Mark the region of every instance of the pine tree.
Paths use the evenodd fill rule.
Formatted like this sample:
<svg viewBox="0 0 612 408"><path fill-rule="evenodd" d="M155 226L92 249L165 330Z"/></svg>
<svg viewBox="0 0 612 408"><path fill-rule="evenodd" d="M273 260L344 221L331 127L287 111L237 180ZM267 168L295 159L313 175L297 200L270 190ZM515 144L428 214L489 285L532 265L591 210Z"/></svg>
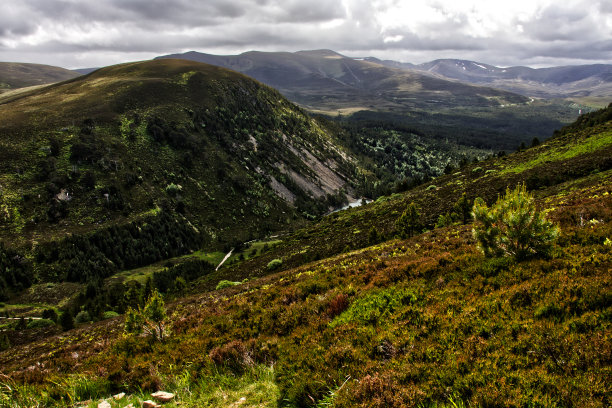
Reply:
<svg viewBox="0 0 612 408"><path fill-rule="evenodd" d="M368 236L368 242L370 245L374 245L380 242L381 238L379 233L376 227L372 226L369 231Z"/></svg>
<svg viewBox="0 0 612 408"><path fill-rule="evenodd" d="M454 210L461 218L463 224L467 224L472 218L472 209L473 205L467 197L466 193L463 193L461 197L457 201L454 206Z"/></svg>
<svg viewBox="0 0 612 408"><path fill-rule="evenodd" d="M65 310L62 314L60 318L60 324L63 330L65 331L73 329L75 326L74 318L70 310Z"/></svg>
<svg viewBox="0 0 612 408"><path fill-rule="evenodd" d="M419 220L420 216L417 206L412 202L401 215L396 222L396 227L397 231L401 238L412 237L413 233L419 228L420 224Z"/></svg>
<svg viewBox="0 0 612 408"><path fill-rule="evenodd" d="M166 328L166 320L167 316L165 308L165 304L161 295L156 289L147 301L144 308L139 308L135 310L129 307L126 314L125 327L125 331L132 334L139 334L144 333L149 335L155 340L163 341Z"/></svg>
<svg viewBox="0 0 612 408"><path fill-rule="evenodd" d="M489 209L481 198L476 199L473 208L473 213L476 223L473 230L473 234L485 256L514 256L518 261L529 257L549 256L555 242L559 234L559 228L551 222L546 219L545 215L539 212L536 207L533 196L528 193L525 184L520 184L513 190L507 189L505 196L499 197L496 203Z"/></svg>
<svg viewBox="0 0 612 408"><path fill-rule="evenodd" d="M151 277L150 276L146 278L143 295L144 299L149 299L152 295L154 291L153 286L153 282Z"/></svg>
<svg viewBox="0 0 612 408"><path fill-rule="evenodd" d="M11 343L6 333L4 333L0 335L0 351L2 351L6 350L11 347Z"/></svg>

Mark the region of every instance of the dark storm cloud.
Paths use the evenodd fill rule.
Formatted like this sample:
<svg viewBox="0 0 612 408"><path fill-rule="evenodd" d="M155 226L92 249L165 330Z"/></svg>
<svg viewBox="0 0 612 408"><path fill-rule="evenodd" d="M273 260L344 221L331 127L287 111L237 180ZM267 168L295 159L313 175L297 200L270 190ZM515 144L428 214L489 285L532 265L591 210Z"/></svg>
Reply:
<svg viewBox="0 0 612 408"><path fill-rule="evenodd" d="M534 0L529 3L541 5L528 12L496 16L496 21L489 21L495 5L474 0L424 0L410 4L397 0L306 0L148 0L0 0L0 60L26 60L37 63L37 54L43 62L76 66L104 64L194 49L214 53L237 53L248 50L288 50L328 48L358 56L371 55L401 60L409 58L428 59L462 56L488 63L517 65L537 61L587 63L591 61L612 60L609 38L612 38L612 2L605 0L596 1L576 0L557 2L550 0Z"/></svg>

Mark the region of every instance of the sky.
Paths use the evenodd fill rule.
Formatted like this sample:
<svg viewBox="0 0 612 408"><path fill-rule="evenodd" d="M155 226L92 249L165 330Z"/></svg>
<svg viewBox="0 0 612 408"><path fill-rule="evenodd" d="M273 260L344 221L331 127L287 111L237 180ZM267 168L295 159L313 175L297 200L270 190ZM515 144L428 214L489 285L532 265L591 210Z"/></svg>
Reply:
<svg viewBox="0 0 612 408"><path fill-rule="evenodd" d="M267 51L293 51L317 49L331 49L350 57L374 57L405 62L420 63L442 58L461 58L503 67L521 65L536 67L600 63L612 63L612 0L268 0L0 0L0 61L41 63L69 68L97 67L124 62L149 59L156 56L193 50L214 54L233 55L252 50Z"/></svg>

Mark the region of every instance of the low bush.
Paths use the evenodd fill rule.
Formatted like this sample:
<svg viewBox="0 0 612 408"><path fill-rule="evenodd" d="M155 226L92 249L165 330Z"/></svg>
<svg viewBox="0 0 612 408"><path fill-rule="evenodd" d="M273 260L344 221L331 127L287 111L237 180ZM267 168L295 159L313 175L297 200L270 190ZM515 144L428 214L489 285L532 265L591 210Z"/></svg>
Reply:
<svg viewBox="0 0 612 408"><path fill-rule="evenodd" d="M116 312L112 311L105 311L103 314L103 319L108 319L113 318L118 316L120 315Z"/></svg>
<svg viewBox="0 0 612 408"><path fill-rule="evenodd" d="M235 282L227 280L221 280L218 284L217 283L216 290L220 290L229 287L236 286L241 284L241 282Z"/></svg>
<svg viewBox="0 0 612 408"><path fill-rule="evenodd" d="M33 329L49 327L55 325L55 321L48 319L36 319L28 322L27 327L29 329Z"/></svg>
<svg viewBox="0 0 612 408"><path fill-rule="evenodd" d="M253 361L251 357L251 354L246 345L241 340L234 340L222 346L213 348L209 353L210 359L217 365L224 366L235 372L239 373L243 371L245 368L253 365Z"/></svg>
<svg viewBox="0 0 612 408"><path fill-rule="evenodd" d="M282 264L282 260L280 259L273 259L268 263L267 268L270 272L271 271L278 269Z"/></svg>
<svg viewBox="0 0 612 408"><path fill-rule="evenodd" d="M341 324L353 322L357 322L365 324L377 325L381 323L390 315L402 307L415 303L417 299L415 294L406 289L398 288L391 288L389 289L376 291L368 294L354 301L348 309L333 320L330 324L331 328Z"/></svg>
<svg viewBox="0 0 612 408"><path fill-rule="evenodd" d="M83 323L87 323L91 321L92 320L90 314L86 311L80 311L75 317L75 322L78 323L82 324Z"/></svg>

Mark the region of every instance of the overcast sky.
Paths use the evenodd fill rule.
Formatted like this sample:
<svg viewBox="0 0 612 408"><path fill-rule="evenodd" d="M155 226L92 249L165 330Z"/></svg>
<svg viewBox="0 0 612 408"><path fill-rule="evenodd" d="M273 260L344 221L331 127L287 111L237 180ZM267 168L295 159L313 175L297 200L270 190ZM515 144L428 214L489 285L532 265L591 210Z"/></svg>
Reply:
<svg viewBox="0 0 612 408"><path fill-rule="evenodd" d="M571 64L612 63L612 0L272 0L0 0L0 61L34 62L71 68L100 66L123 62L147 59L160 55L192 50L216 54L236 54L251 50L274 51L292 51L327 48L352 57L374 56L379 58L418 63L440 58L463 58L500 66L523 65L536 67Z"/></svg>

